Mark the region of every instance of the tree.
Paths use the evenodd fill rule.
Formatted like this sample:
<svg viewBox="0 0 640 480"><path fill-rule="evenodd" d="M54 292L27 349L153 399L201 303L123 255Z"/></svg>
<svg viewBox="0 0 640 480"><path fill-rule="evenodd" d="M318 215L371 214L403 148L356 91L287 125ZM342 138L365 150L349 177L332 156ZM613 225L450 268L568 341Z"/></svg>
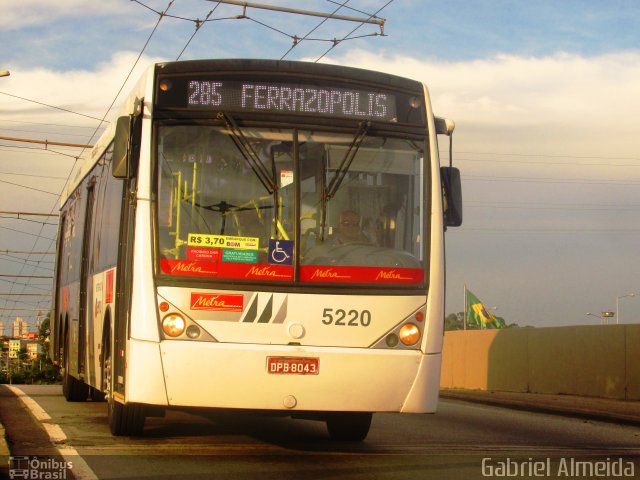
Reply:
<svg viewBox="0 0 640 480"><path fill-rule="evenodd" d="M50 331L49 313L40 326L38 340L42 353L39 354L37 358L27 362L28 356L26 350L22 349L18 356L18 361L11 362L9 366L10 372L0 372L0 383L14 383L18 384L25 383L51 384L60 382L60 376L58 367L54 365L48 355L49 351L48 347Z"/></svg>
<svg viewBox="0 0 640 480"><path fill-rule="evenodd" d="M38 341L42 352L39 356L38 361L32 365L32 372L37 362L38 367L33 373L32 380L38 383L59 383L61 380L59 369L56 365L54 365L49 355L50 320L50 313L49 311L40 326L38 334L39 334Z"/></svg>
<svg viewBox="0 0 640 480"><path fill-rule="evenodd" d="M445 319L444 329L447 331L464 330L464 312L459 312L457 313L452 313L448 315Z"/></svg>

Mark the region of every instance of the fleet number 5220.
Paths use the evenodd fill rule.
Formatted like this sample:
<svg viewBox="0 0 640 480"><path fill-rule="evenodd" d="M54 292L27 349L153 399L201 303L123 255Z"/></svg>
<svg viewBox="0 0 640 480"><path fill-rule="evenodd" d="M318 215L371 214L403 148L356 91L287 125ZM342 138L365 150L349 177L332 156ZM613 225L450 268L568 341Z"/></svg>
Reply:
<svg viewBox="0 0 640 480"><path fill-rule="evenodd" d="M371 324L372 316L370 310L346 310L342 309L324 308L322 318L322 323L326 325L347 326L352 326L356 327L358 326L367 327Z"/></svg>

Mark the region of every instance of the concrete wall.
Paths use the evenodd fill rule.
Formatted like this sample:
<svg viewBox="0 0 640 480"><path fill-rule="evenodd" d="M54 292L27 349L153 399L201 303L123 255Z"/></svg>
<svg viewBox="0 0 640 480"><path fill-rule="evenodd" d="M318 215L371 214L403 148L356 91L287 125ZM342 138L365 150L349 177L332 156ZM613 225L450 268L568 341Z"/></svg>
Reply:
<svg viewBox="0 0 640 480"><path fill-rule="evenodd" d="M515 329L474 331L453 331L445 332L441 381L441 388L448 388L579 395L630 400L640 400L640 325L603 325L597 326Z"/></svg>

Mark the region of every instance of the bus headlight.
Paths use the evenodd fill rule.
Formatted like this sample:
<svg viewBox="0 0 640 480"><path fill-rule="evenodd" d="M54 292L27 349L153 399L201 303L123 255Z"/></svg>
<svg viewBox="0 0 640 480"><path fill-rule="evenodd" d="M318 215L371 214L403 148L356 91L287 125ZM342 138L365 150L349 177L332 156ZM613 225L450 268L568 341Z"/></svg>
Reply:
<svg viewBox="0 0 640 480"><path fill-rule="evenodd" d="M165 334L171 337L177 337L183 334L185 330L186 326L186 322L184 318L180 315L175 313L171 313L163 318L162 323L162 328Z"/></svg>
<svg viewBox="0 0 640 480"><path fill-rule="evenodd" d="M421 335L420 330L414 323L408 323L403 325L398 334L400 340L404 345L409 346L415 345L420 339Z"/></svg>

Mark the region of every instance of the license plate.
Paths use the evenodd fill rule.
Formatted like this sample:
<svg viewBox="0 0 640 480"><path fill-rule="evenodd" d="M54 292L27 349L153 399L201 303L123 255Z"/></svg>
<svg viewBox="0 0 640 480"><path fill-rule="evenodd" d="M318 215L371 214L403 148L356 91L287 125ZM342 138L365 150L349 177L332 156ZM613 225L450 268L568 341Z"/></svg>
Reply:
<svg viewBox="0 0 640 480"><path fill-rule="evenodd" d="M267 372L271 374L287 374L310 375L319 375L319 358L297 357L267 357Z"/></svg>

